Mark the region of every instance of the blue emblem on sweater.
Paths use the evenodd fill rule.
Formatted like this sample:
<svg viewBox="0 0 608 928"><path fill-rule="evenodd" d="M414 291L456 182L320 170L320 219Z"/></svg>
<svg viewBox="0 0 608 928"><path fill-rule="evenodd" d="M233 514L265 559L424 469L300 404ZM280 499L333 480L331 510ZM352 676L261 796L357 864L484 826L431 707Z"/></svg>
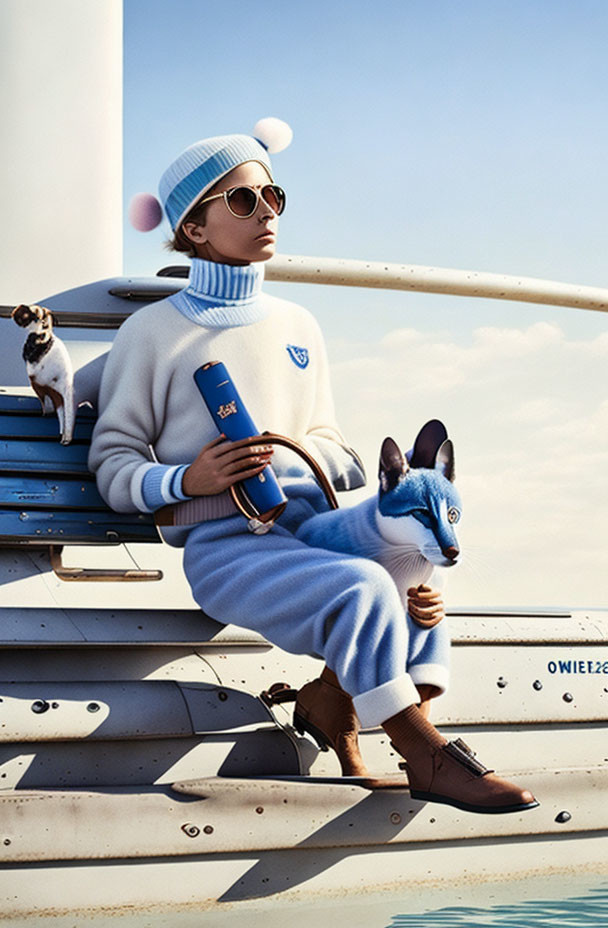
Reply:
<svg viewBox="0 0 608 928"><path fill-rule="evenodd" d="M291 359L299 368L304 369L308 366L309 360L309 354L308 349L292 345L287 345L286 347Z"/></svg>

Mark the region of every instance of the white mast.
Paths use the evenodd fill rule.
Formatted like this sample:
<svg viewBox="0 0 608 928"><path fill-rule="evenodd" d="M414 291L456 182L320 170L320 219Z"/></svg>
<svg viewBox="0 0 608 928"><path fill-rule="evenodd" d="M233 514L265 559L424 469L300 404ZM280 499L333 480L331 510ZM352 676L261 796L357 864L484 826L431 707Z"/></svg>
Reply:
<svg viewBox="0 0 608 928"><path fill-rule="evenodd" d="M6 304L29 301L100 278L122 273L122 0L2 0L0 7L0 124L3 130L0 151L0 302Z"/></svg>

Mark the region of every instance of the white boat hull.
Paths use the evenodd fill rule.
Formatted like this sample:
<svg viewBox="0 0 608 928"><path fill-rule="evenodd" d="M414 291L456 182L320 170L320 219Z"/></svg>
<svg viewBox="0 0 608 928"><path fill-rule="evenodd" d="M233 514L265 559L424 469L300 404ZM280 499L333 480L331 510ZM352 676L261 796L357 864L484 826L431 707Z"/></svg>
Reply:
<svg viewBox="0 0 608 928"><path fill-rule="evenodd" d="M194 608L176 574L175 552L156 546L145 552L151 566L161 566L168 579L156 584L105 584L95 603L90 584L64 584L52 574L45 551L0 551L4 604L0 610L0 831L0 907L5 917L101 911L171 911L214 910L214 918L233 906L250 908L276 898L298 905L322 896L328 900L379 891L407 893L410 886L465 886L483 881L608 870L606 711L608 696L608 614L601 612L492 613L479 610L452 616L454 683L450 692L436 701L433 719L448 737L463 737L485 761L533 790L541 806L524 814L480 815L411 800L406 790L375 792L339 780L336 760L290 728L290 705L268 708L257 696L277 680L298 686L318 673L318 661L283 653L252 633L216 623ZM362 750L373 772L395 774L398 760L380 729L362 734ZM117 549L94 549L97 566L116 561ZM74 562L92 552L73 551Z"/></svg>

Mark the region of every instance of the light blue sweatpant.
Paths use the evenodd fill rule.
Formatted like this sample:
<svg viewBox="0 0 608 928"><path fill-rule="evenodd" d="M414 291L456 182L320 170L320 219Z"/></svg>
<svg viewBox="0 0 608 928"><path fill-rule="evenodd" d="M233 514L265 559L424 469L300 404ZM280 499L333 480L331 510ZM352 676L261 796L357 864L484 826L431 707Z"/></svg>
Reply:
<svg viewBox="0 0 608 928"><path fill-rule="evenodd" d="M446 620L430 630L421 629L406 616L395 585L385 569L371 560L309 546L294 537L293 530L307 516L306 504L282 525L276 525L265 536L249 533L244 517L238 516L202 523L191 530L185 545L184 568L195 599L202 609L217 620L257 631L274 644L288 652L319 657L335 672L343 688L352 695L362 727L376 727L400 710L420 701L416 684L428 683L446 689L449 657L449 637Z"/></svg>

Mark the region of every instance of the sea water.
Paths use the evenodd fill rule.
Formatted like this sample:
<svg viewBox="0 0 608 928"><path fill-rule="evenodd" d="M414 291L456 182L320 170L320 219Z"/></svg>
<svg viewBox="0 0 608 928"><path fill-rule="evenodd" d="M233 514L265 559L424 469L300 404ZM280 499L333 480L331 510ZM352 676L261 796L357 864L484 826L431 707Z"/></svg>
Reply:
<svg viewBox="0 0 608 928"><path fill-rule="evenodd" d="M608 925L608 882L603 882L583 893L557 899L540 898L527 901L495 905L490 907L468 906L450 906L419 914L395 914L385 928L465 928L536 928L603 928Z"/></svg>
<svg viewBox="0 0 608 928"><path fill-rule="evenodd" d="M278 894L264 900L216 906L144 912L124 909L104 912L80 912L69 915L33 916L4 920L0 912L0 928L101 928L248 928L405 928L608 928L608 876L603 873L579 875L560 874L534 879L454 886L412 887L402 893L382 892L303 902L282 900Z"/></svg>

